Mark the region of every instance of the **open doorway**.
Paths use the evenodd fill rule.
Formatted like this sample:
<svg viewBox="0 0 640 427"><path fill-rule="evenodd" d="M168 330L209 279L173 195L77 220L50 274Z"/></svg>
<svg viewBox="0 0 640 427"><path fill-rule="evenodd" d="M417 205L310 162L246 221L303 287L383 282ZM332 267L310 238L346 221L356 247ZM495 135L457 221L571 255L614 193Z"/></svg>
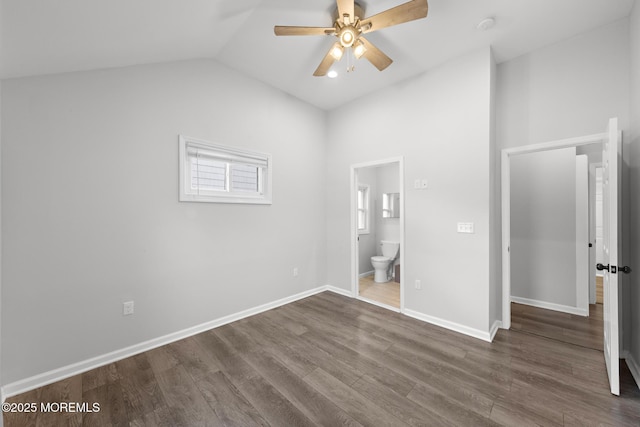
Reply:
<svg viewBox="0 0 640 427"><path fill-rule="evenodd" d="M394 158L356 165L352 165L352 225L351 229L352 247L353 293L359 299L395 311L401 312L403 308L402 269L404 255L403 250L403 167L402 158Z"/></svg>
<svg viewBox="0 0 640 427"><path fill-rule="evenodd" d="M502 267L503 279L502 283L503 305L502 327L508 329L512 327L512 275L513 247L511 223L511 174L512 160L516 157L532 153L552 151L580 147L596 143L602 145L603 181L603 235L604 257L603 264L597 268L604 271L603 290L603 354L611 392L614 396L620 394L619 357L619 339L621 331L619 327L619 311L618 272L630 273L629 267L618 265L621 256L619 210L620 205L621 147L621 133L618 127L618 119L612 118L605 133L502 150L501 163L502 179ZM586 250L588 242L584 241Z"/></svg>
<svg viewBox="0 0 640 427"><path fill-rule="evenodd" d="M512 329L599 351L603 350L603 315L602 294L597 305L597 289L602 293L602 283L597 287L596 262L602 262L602 253L595 254L598 248L602 251L602 185L598 186L597 172L602 160L602 143L593 143L579 147L570 147L525 154L513 158L511 162L511 246L512 278L511 297Z"/></svg>

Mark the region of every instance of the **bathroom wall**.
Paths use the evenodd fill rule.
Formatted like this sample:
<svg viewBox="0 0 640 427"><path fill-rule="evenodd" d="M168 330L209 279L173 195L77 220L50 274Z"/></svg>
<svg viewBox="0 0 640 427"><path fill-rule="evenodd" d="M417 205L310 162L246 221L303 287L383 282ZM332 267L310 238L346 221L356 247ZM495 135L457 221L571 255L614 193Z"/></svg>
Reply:
<svg viewBox="0 0 640 427"><path fill-rule="evenodd" d="M382 218L382 202L384 193L399 193L399 163L392 163L387 165L358 168L358 183L368 185L370 189L370 224L369 233L359 233L359 275L374 272L371 263L371 256L381 255L380 240L400 241L400 233L399 218ZM396 263L400 262L398 257Z"/></svg>
<svg viewBox="0 0 640 427"><path fill-rule="evenodd" d="M377 192L377 183L378 175L375 167L358 168L358 184L365 184L369 186L369 198L370 222L369 233L359 233L359 275L373 272L373 268L371 262L371 257L377 255L378 249L377 227L379 222L376 213L378 207L376 202Z"/></svg>
<svg viewBox="0 0 640 427"><path fill-rule="evenodd" d="M382 202L384 193L400 193L399 178L399 163L393 163L377 168L376 172L378 185L376 195L377 204L375 213L376 219L376 234L378 242L385 240L400 242L400 222L399 218L382 218ZM381 249L378 245L378 254L381 254ZM400 262L398 257L396 263Z"/></svg>

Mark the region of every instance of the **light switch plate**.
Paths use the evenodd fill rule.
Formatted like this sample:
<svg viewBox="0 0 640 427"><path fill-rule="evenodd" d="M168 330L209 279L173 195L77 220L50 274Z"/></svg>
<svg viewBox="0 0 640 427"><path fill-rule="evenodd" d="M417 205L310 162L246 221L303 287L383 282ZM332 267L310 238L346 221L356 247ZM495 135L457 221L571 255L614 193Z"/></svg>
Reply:
<svg viewBox="0 0 640 427"><path fill-rule="evenodd" d="M457 231L458 233L462 233L473 234L474 232L474 223L465 223L459 222L461 223L457 223Z"/></svg>
<svg viewBox="0 0 640 427"><path fill-rule="evenodd" d="M123 303L123 314L124 316L131 315L134 313L134 301L128 301Z"/></svg>

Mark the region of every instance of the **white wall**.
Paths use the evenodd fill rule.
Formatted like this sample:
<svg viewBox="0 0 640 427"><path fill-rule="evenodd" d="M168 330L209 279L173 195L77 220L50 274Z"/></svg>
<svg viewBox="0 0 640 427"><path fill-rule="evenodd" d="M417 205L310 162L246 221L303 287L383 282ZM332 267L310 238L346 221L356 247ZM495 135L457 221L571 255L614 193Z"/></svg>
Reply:
<svg viewBox="0 0 640 427"><path fill-rule="evenodd" d="M592 268L589 263L590 248L589 247L589 162L588 155L584 154L580 154L575 157L575 218L574 222L575 228L575 238L574 242L576 275L576 306L584 316L589 316L589 287ZM595 272L593 278L595 281Z"/></svg>
<svg viewBox="0 0 640 427"><path fill-rule="evenodd" d="M2 334L2 245L2 197L2 154L2 124L1 126L2 121L0 120L0 374L2 371L2 347L3 347L1 338ZM0 403L4 403L4 397L0 390ZM2 99L2 83L0 80L0 100ZM3 423L2 417L0 417L0 427L2 427ZM0 119L2 114L1 105L2 103L0 102ZM2 7L0 3L0 15ZM0 385L2 384L0 380Z"/></svg>
<svg viewBox="0 0 640 427"><path fill-rule="evenodd" d="M640 2L636 1L631 18L631 74L631 122L630 131L625 139L630 143L625 145L630 148L629 153L630 175L629 183L630 207L630 222L631 256L628 264L635 270L629 277L631 293L630 298L631 313L630 330L631 339L630 350L636 365L637 370L640 366L640 223L638 219L640 215L640 167ZM640 376L635 378L640 381Z"/></svg>
<svg viewBox="0 0 640 427"><path fill-rule="evenodd" d="M376 234L377 228L377 217L375 214L377 207L376 197L377 193L377 172L375 167L367 167L358 169L358 184L365 184L369 186L369 203L370 213L369 217L370 221L368 234L359 234L359 274L367 273L373 271L374 269L371 263L371 257L376 255L379 251L378 238Z"/></svg>
<svg viewBox="0 0 640 427"><path fill-rule="evenodd" d="M211 61L203 60L9 80L3 81L2 94L2 295L2 384L6 384L225 316L325 284L325 113L287 95ZM178 137L182 134L270 153L273 157L273 206L178 203ZM135 315L122 317L122 301L135 300ZM300 277L292 277L292 267L300 268Z"/></svg>
<svg viewBox="0 0 640 427"><path fill-rule="evenodd" d="M2 366L2 315L2 240L2 175L2 154L2 131L1 120L2 112L1 108L2 90L2 81L0 81L0 378L1 378ZM3 403L5 398L0 387L0 403ZM2 15L3 3L0 2L0 22L2 22ZM3 427L3 417L0 416L0 427ZM2 42L1 31L0 32L0 46L2 46ZM2 385L1 379L0 380L0 385Z"/></svg>
<svg viewBox="0 0 640 427"><path fill-rule="evenodd" d="M328 113L327 159L330 171L327 176L327 255L329 284L349 290L351 271L349 250L350 218L349 169L352 164L401 156L405 158L405 244L404 263L405 303L407 309L478 331L489 331L489 273L490 113L490 51L486 49L467 55L424 74L365 97ZM457 234L456 222L475 222L475 234ZM413 190L413 180L419 178L429 179L428 190ZM416 278L422 281L422 290L416 290L413 285Z"/></svg>
<svg viewBox="0 0 640 427"><path fill-rule="evenodd" d="M566 306L576 307L576 227L576 179L576 148L571 148L513 156L511 160L511 290L513 297Z"/></svg>
<svg viewBox="0 0 640 427"><path fill-rule="evenodd" d="M400 222L399 218L382 218L382 206L383 194L388 193L400 193L399 172L399 163L396 162L376 168L377 181L376 196L376 207L374 212L376 219L376 234L378 243L383 240L400 242ZM381 254L381 249L378 244L378 253ZM400 260L398 256L396 263Z"/></svg>
<svg viewBox="0 0 640 427"><path fill-rule="evenodd" d="M627 129L629 121L629 55L628 20L624 19L592 31L535 51L498 65L497 104L497 140L499 149L604 132L610 117L619 117L621 129Z"/></svg>
<svg viewBox="0 0 640 427"><path fill-rule="evenodd" d="M490 165L490 187L492 191L490 193L490 268L489 275L490 293L489 297L490 313L489 323L492 329L500 325L502 314L501 259L501 231L500 214L501 216L500 193L499 164L500 152L496 148L496 119L497 121L496 108L497 65L492 51L490 69L491 76L490 95L490 155L489 159Z"/></svg>
<svg viewBox="0 0 640 427"><path fill-rule="evenodd" d="M596 216L595 220L596 232L595 257L596 263L601 263L604 261L603 238L603 196L602 173L602 168L598 168L596 171L595 194L595 206ZM598 271L599 276L603 274Z"/></svg>
<svg viewBox="0 0 640 427"><path fill-rule="evenodd" d="M536 143L605 132L609 117L619 117L621 128L625 131L629 129L629 66L629 21L624 19L603 27L538 50L498 65L496 114L497 118L497 150ZM625 214L622 222L628 224L629 217ZM628 292L629 287L623 284L623 292ZM622 309L627 315L630 311L628 307ZM629 140L625 138L627 150ZM623 250L629 246L624 242Z"/></svg>

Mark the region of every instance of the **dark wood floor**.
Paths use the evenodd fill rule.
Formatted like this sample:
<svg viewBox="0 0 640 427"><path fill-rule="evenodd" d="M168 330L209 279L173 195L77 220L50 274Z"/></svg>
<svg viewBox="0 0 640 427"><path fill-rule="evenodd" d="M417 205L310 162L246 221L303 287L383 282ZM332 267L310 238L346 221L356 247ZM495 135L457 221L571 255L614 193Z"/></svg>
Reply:
<svg viewBox="0 0 640 427"><path fill-rule="evenodd" d="M9 399L13 402L100 402L101 412L84 414L4 414L6 426L48 425L189 426L212 425L244 426L259 425L288 426L324 425L329 426L351 425L390 426L414 425L439 426L537 425L550 426L591 425L640 426L640 393L624 366L621 398L610 395L601 351L517 330L500 330L491 344L430 325L366 303L327 292L198 335Z"/></svg>
<svg viewBox="0 0 640 427"><path fill-rule="evenodd" d="M566 313L548 310L521 304L511 303L512 319L511 330L529 333L564 342L597 350L603 350L603 304L594 304L589 306L590 313L588 317L574 315Z"/></svg>

